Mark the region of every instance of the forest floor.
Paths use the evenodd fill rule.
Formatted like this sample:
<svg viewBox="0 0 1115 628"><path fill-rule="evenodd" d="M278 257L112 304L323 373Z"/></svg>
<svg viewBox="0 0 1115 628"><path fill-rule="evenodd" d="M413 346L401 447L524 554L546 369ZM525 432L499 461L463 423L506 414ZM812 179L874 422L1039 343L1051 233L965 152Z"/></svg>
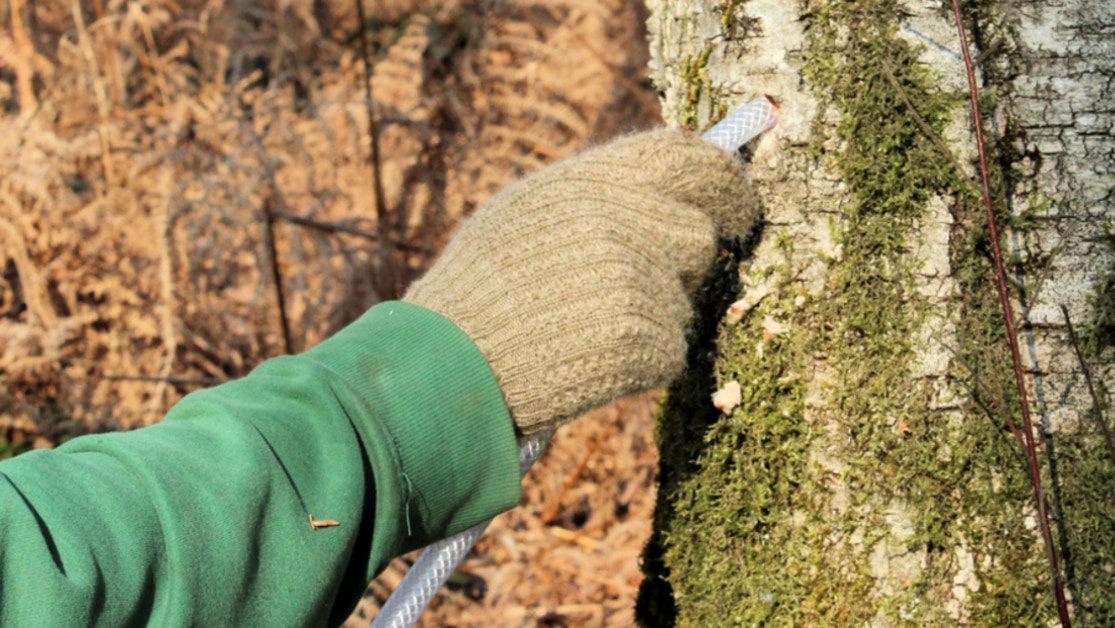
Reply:
<svg viewBox="0 0 1115 628"><path fill-rule="evenodd" d="M635 0L517 2L392 0L369 3L363 29L356 0L9 0L0 11L0 391L0 458L55 445L80 434L150 425L186 392L244 375L267 357L305 350L378 301L394 297L433 260L454 226L502 185L582 147L659 121L657 96L646 78L645 8ZM562 429L525 482L523 506L500 517L424 618L425 625L631 625L640 577L638 556L650 532L657 459L652 436L655 401L647 396L627 399ZM375 581L349 624L363 625L404 572L406 557ZM378 164L372 157L373 125L382 151Z"/></svg>

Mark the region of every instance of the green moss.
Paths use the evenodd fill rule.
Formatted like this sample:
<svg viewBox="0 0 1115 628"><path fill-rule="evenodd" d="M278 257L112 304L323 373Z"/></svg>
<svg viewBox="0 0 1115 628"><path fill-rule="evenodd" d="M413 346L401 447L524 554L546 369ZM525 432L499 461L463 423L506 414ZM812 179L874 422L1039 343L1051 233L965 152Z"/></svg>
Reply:
<svg viewBox="0 0 1115 628"><path fill-rule="evenodd" d="M1058 439L1057 452L1058 465L1061 470L1060 494L1069 549L1064 558L1075 573L1069 587L1074 597L1074 611L1086 614L1088 624L1102 626L1115 625L1115 543L1115 465L1107 455L1102 435L1092 417L1083 417L1079 430L1070 437Z"/></svg>
<svg viewBox="0 0 1115 628"><path fill-rule="evenodd" d="M761 23L759 19L749 16L746 11L747 0L725 0L715 7L720 16L720 21L722 32L728 41L744 41L756 35Z"/></svg>
<svg viewBox="0 0 1115 628"><path fill-rule="evenodd" d="M728 113L730 103L724 97L723 91L709 76L709 60L714 48L710 45L695 54L684 56L676 71L681 82L681 98L678 122L690 129L696 129L722 118ZM721 26L721 37L741 51L748 41L759 33L761 20L747 15L745 8L747 0L723 0L713 6L713 10L718 14Z"/></svg>
<svg viewBox="0 0 1115 628"><path fill-rule="evenodd" d="M682 82L684 91L681 112L681 122L688 128L692 129L697 127L699 120L699 106L703 95L708 98L714 88L708 76L708 63L712 48L707 48L697 54L686 56L682 61L679 71L679 76Z"/></svg>
<svg viewBox="0 0 1115 628"><path fill-rule="evenodd" d="M1103 226L1102 242L1109 259L1107 268L1102 272L1093 289L1093 293L1090 299L1092 314L1084 333L1089 346L1089 353L1097 357L1103 356L1104 353L1115 346L1115 227L1109 222Z"/></svg>
<svg viewBox="0 0 1115 628"><path fill-rule="evenodd" d="M1064 558L1076 612L1085 614L1086 622L1093 625L1115 625L1115 553L1115 462L1107 446L1101 423L1113 432L1107 393L1102 384L1103 365L1111 363L1111 351L1115 343L1115 235L1110 224L1103 227L1103 243L1109 264L1096 281L1090 301L1091 313L1081 327L1084 343L1084 365L1096 376L1097 400L1081 411L1080 423L1071 434L1058 435L1055 441L1059 473L1058 496L1063 519L1063 538Z"/></svg>

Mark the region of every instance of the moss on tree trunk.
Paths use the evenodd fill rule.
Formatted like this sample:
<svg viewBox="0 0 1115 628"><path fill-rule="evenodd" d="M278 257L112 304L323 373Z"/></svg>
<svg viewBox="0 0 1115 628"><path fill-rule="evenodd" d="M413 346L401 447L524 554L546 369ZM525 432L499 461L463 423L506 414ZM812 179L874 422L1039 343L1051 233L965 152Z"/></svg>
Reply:
<svg viewBox="0 0 1115 628"><path fill-rule="evenodd" d="M659 500L638 612L645 624L876 623L1045 624L1056 617L1049 573L1022 452L1005 421L1019 414L1001 312L996 299L985 220L980 208L959 44L946 7L889 0L776 2L651 1L652 71L664 95L668 119L699 128L741 100L767 91L784 103L781 126L755 148L750 169L767 205L767 224L755 247L740 257L726 252L716 277L701 296L687 376L671 388L658 427L661 464ZM981 66L997 208L1010 261L1041 459L1044 484L1074 621L1107 626L1115 620L1115 461L1106 448L1100 422L1112 423L1102 399L1115 380L1109 330L1112 255L1109 220L1115 218L1110 179L1114 142L1108 85L1115 70L1108 34L1115 24L1115 10L1085 1L1021 6L966 2L965 15ZM1098 385L1099 408L1085 387L1084 368L1067 340L1062 304L1081 333L1086 367ZM712 408L710 394L731 379L741 385L742 403L727 415ZM743 298L750 308L737 324L722 319L727 304Z"/></svg>

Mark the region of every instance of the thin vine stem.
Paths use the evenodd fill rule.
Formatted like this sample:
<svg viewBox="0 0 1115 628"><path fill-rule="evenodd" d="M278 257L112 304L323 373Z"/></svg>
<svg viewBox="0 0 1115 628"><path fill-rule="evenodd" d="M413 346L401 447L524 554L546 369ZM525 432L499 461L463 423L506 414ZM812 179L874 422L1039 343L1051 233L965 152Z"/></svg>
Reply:
<svg viewBox="0 0 1115 628"><path fill-rule="evenodd" d="M1052 534L1048 510L1042 484L1034 440L1033 430L1013 310L1007 286L1007 279L1000 246L997 222L993 205L977 83L961 12L959 0L952 0L951 3L966 71L972 117L978 155L982 199L986 214L998 295L1002 309L1011 356L1011 360L1015 383L1020 405L1029 475L1034 495L1039 524L1048 560L1059 620L1063 627L1068 628L1071 623L1062 581L1058 555Z"/></svg>

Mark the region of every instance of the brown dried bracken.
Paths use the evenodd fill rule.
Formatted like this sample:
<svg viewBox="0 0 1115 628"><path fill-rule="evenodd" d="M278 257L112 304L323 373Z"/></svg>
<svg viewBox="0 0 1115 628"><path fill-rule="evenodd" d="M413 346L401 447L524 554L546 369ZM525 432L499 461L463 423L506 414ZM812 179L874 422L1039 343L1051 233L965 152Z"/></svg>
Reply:
<svg viewBox="0 0 1115 628"><path fill-rule="evenodd" d="M321 528L336 527L341 524L336 520L331 519L315 520L311 514L308 514L309 523L312 529L316 530Z"/></svg>
<svg viewBox="0 0 1115 628"><path fill-rule="evenodd" d="M404 284L424 268L456 221L509 180L633 123L626 77L645 63L638 48L642 17L631 2L481 6L462 1L369 3L367 35L375 56L371 78L379 124L384 195L378 200L369 181L366 90L353 1L258 0L248 3L155 0L90 6L73 0L14 2L0 24L0 102L0 254L0 384L6 392L0 424L48 406L58 424L127 427L151 423L193 386L176 383L238 377L272 354L312 346L380 298L374 278L382 274L379 233L387 226L395 273ZM276 265L269 264L261 210L271 202ZM282 283L287 334L279 324L275 280ZM372 208L382 200L389 224L377 225ZM579 41L594 42L595 52L582 51Z"/></svg>
<svg viewBox="0 0 1115 628"><path fill-rule="evenodd" d="M374 220L363 72L354 0L137 0L130 2L18 1L0 14L0 241L0 438L9 431L36 443L64 435L50 429L113 428L151 423L186 392L246 373L284 345L260 232L260 210L269 192L277 199L274 232L295 348L310 347L375 302L379 226ZM404 281L422 270L456 222L508 181L598 140L657 121L655 92L646 81L645 8L636 1L489 3L465 1L386 0L366 3L372 59L372 90L380 123L384 198ZM656 453L650 438L652 403L628 400L616 430L602 433L592 420L564 429L524 488L528 503L543 504L565 478L578 476L557 508L587 497L593 514L577 534L601 541L595 553L547 533L532 509L502 515L465 569L482 575L500 595L477 601L443 590L426 618L431 624L494 625L533 618L534 609L556 608L569 622L584 622L598 610L609 623L631 624L640 550L650 531ZM598 455L574 475L592 438L600 441ZM400 570L392 567L375 586L380 593ZM369 616L379 602L369 595L362 610ZM81 6L84 29L74 23L74 5Z"/></svg>

